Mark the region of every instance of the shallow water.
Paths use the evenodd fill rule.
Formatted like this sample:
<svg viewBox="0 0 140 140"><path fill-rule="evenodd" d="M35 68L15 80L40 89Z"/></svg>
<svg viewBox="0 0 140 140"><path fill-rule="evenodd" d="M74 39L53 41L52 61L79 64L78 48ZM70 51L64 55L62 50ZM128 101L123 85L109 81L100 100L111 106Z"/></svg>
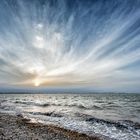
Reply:
<svg viewBox="0 0 140 140"><path fill-rule="evenodd" d="M25 116L30 118L34 121L42 122L48 124L54 124L66 128L77 131L86 133L91 135L94 134L105 136L111 139L122 140L140 140L140 94L0 94L0 104L1 102L0 110L1 112L12 113L16 114L17 113L21 113Z"/></svg>

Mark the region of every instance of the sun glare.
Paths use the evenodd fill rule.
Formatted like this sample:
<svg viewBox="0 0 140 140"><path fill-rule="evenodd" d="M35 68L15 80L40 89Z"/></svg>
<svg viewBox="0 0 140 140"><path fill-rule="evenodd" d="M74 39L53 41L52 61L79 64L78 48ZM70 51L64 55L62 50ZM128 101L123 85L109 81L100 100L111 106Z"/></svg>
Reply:
<svg viewBox="0 0 140 140"><path fill-rule="evenodd" d="M40 84L39 80L36 79L34 83L34 84L37 88Z"/></svg>

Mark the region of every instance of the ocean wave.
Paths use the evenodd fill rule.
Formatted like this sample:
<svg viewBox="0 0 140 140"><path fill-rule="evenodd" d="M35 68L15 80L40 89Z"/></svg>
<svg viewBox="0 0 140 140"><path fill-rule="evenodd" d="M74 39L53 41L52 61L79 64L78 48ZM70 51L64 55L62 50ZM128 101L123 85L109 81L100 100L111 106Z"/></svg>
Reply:
<svg viewBox="0 0 140 140"><path fill-rule="evenodd" d="M5 100L0 100L0 104L7 101L8 100L3 99Z"/></svg>
<svg viewBox="0 0 140 140"><path fill-rule="evenodd" d="M108 109L117 108L121 108L122 106L115 104L106 104L102 106L103 108Z"/></svg>
<svg viewBox="0 0 140 140"><path fill-rule="evenodd" d="M16 101L13 103L19 104L23 104L30 105L34 105L36 103L32 102L20 101Z"/></svg>
<svg viewBox="0 0 140 140"><path fill-rule="evenodd" d="M90 117L85 120L92 123L97 123L104 124L108 126L113 126L119 129L125 129L129 130L140 129L140 123L131 121L129 120L115 121L101 119L93 117Z"/></svg>
<svg viewBox="0 0 140 140"><path fill-rule="evenodd" d="M95 109L102 110L103 108L96 105L94 105L93 104L92 109Z"/></svg>
<svg viewBox="0 0 140 140"><path fill-rule="evenodd" d="M69 104L71 105L65 104L64 106L72 107L76 107L82 109L89 109L85 106L80 104L81 105L75 104Z"/></svg>
<svg viewBox="0 0 140 140"><path fill-rule="evenodd" d="M2 105L1 104L0 109L2 109L7 111L10 110L14 110L16 108L14 106Z"/></svg>
<svg viewBox="0 0 140 140"><path fill-rule="evenodd" d="M37 115L42 115L52 117L64 117L62 116L64 115L53 112L29 112L30 114Z"/></svg>
<svg viewBox="0 0 140 140"><path fill-rule="evenodd" d="M45 103L43 104L36 104L37 106L46 107L51 105L49 103Z"/></svg>
<svg viewBox="0 0 140 140"><path fill-rule="evenodd" d="M91 109L95 109L102 110L102 107L96 105L86 106L85 106L81 104L67 104L53 103L38 103L27 101L29 102L23 101L16 101L13 103L19 104L32 105L44 107L52 106L56 106L71 107L75 107L81 109L86 109L84 110Z"/></svg>
<svg viewBox="0 0 140 140"><path fill-rule="evenodd" d="M123 120L122 123L125 123L123 124L128 125L134 128L135 129L140 129L140 123L129 120Z"/></svg>
<svg viewBox="0 0 140 140"><path fill-rule="evenodd" d="M84 119L86 119L92 117L91 115L86 114L78 112L75 113L76 117L80 117Z"/></svg>
<svg viewBox="0 0 140 140"><path fill-rule="evenodd" d="M15 101L14 103L19 104L32 105L44 107L50 106L50 104L48 103L43 103L43 104L32 102L19 101Z"/></svg>

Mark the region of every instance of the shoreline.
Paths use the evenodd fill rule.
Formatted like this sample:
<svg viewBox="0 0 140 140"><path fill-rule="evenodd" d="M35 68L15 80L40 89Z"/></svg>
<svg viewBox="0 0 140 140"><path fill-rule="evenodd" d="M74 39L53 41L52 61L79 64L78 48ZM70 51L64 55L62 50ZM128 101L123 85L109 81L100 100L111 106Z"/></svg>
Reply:
<svg viewBox="0 0 140 140"><path fill-rule="evenodd" d="M47 125L40 123L36 123L30 122L30 119L27 119L25 118L21 115L16 115L18 116L11 115L4 113L0 113L0 139L3 140L7 140L5 139L12 140L16 140L20 139L29 140L66 140L100 140L102 139L96 136L90 136L86 134L82 133L81 133L56 126L52 125Z"/></svg>

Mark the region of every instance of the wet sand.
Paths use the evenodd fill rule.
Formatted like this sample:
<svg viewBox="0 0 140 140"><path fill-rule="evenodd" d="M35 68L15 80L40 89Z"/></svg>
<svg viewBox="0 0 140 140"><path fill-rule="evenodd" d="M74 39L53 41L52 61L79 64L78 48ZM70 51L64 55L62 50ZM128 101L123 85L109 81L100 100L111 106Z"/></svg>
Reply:
<svg viewBox="0 0 140 140"><path fill-rule="evenodd" d="M30 120L25 118L24 119L22 115L19 115L15 116L2 113L0 113L0 140L99 140L101 139L96 136L89 136L85 134L80 133L62 128L56 126L50 125L46 125L39 123L34 123L30 122Z"/></svg>

